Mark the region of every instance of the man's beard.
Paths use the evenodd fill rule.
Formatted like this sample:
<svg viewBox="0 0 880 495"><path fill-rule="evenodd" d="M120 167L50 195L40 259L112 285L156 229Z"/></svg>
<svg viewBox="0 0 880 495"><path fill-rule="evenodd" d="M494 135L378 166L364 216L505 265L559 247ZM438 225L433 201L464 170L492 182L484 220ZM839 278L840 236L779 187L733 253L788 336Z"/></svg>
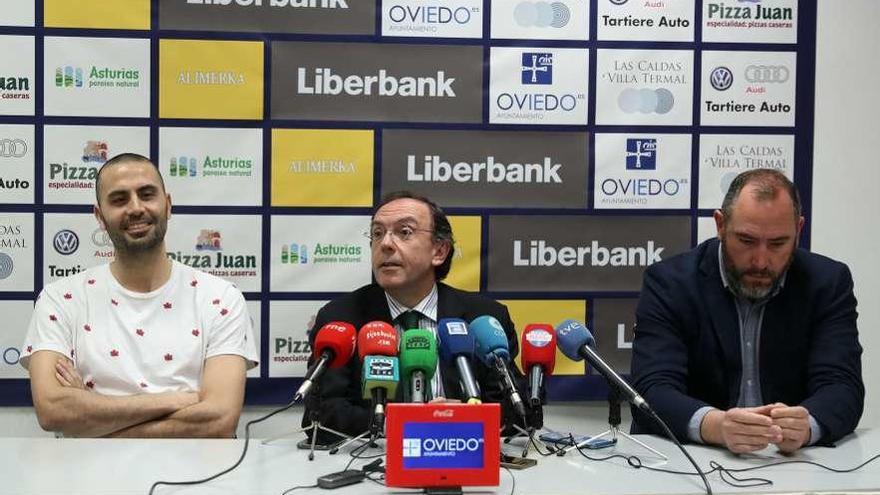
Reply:
<svg viewBox="0 0 880 495"><path fill-rule="evenodd" d="M792 263L794 255L794 250L790 253L789 257L784 266L779 272L774 272L770 270L740 270L733 264L732 259L728 252L726 241L722 237L721 242L725 272L730 289L739 296L752 300L758 300L766 298L769 295L778 287L782 276ZM771 282L766 285L748 285L743 278L747 275L765 277L770 278Z"/></svg>
<svg viewBox="0 0 880 495"><path fill-rule="evenodd" d="M107 233L110 238L118 256L119 254L128 255L135 255L150 251L154 249L162 243L167 230L167 217L162 216L152 219L153 229L146 235L141 237L132 239L126 236L125 231L126 224L132 222L131 218L123 221L118 228L112 227L104 218L104 223L107 227ZM142 219L151 219L150 215L144 215Z"/></svg>

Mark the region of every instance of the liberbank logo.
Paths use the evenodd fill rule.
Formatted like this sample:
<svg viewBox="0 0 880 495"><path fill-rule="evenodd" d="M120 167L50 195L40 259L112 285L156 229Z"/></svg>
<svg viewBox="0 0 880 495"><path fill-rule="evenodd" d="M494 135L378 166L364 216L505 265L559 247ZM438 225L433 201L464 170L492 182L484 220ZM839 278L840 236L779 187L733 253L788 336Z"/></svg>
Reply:
<svg viewBox="0 0 880 495"><path fill-rule="evenodd" d="M86 69L76 66L66 65L55 68L55 86L59 88L73 89L88 88L119 88L128 89L140 87L141 72L136 69L118 69L94 66L90 66Z"/></svg>
<svg viewBox="0 0 880 495"><path fill-rule="evenodd" d="M278 119L350 121L354 120L450 122L463 123L480 122L482 115L481 106L483 75L482 48L477 46L353 43L289 42L272 42L271 97L271 116Z"/></svg>
<svg viewBox="0 0 880 495"><path fill-rule="evenodd" d="M268 7L286 7L299 8L322 9L347 9L348 7L346 0L266 0L264 4ZM233 5L240 7L263 7L264 0L186 0L187 5L218 5L220 6Z"/></svg>
<svg viewBox="0 0 880 495"><path fill-rule="evenodd" d="M405 97L448 97L452 98L456 96L453 86L456 78L447 78L445 71L441 70L436 71L436 76L418 77L389 74L389 70L381 69L374 75L343 75L335 73L332 68L316 68L312 70L301 66L297 70L297 93L307 95L336 95L345 94L351 96L367 96L376 95L386 97L400 96Z"/></svg>
<svg viewBox="0 0 880 495"><path fill-rule="evenodd" d="M270 7L313 8L328 9L348 9L347 0L264 0L233 0L186 0L186 3L191 5L222 6L227 6L232 5L242 7L261 7L265 6Z"/></svg>
<svg viewBox="0 0 880 495"><path fill-rule="evenodd" d="M542 239L536 240L513 240L513 267L524 267L582 266L601 267L644 267L662 260L661 255L665 248L657 246L654 240L647 241L644 246L605 246L595 239L588 245L569 245L555 246L549 241Z"/></svg>
<svg viewBox="0 0 880 495"><path fill-rule="evenodd" d="M407 155L407 180L411 182L441 182L476 183L547 184L559 184L563 182L559 172L563 164L557 163L549 156L545 157L541 163L511 163L507 164L496 162L495 157L490 155L484 160L470 163L466 162L451 163L442 159L440 155L425 155L422 162L418 164L416 155Z"/></svg>

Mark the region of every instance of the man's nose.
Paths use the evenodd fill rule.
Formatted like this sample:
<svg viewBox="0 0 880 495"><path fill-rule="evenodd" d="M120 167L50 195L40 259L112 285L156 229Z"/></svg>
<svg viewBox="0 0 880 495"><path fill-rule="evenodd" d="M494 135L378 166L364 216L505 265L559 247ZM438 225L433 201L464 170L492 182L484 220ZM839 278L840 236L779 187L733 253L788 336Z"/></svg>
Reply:
<svg viewBox="0 0 880 495"><path fill-rule="evenodd" d="M758 269L763 270L768 268L770 263L770 252L767 245L764 243L758 243L752 254L752 263L754 267Z"/></svg>

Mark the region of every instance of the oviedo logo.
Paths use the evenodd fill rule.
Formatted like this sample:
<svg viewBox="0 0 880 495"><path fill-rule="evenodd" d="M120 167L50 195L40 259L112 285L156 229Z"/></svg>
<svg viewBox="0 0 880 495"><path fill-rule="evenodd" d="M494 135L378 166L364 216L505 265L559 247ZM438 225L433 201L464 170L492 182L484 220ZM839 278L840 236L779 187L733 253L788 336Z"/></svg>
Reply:
<svg viewBox="0 0 880 495"><path fill-rule="evenodd" d="M479 12L478 8L472 10L464 6L454 7L449 7L441 5L421 5L415 6L405 5L394 5L388 11L388 15L390 20L395 23L417 23L425 25L438 24L451 24L466 25L471 21L474 12Z"/></svg>
<svg viewBox="0 0 880 495"><path fill-rule="evenodd" d="M656 165L657 143L657 139L638 139L628 138L626 144L626 170L656 170Z"/></svg>
<svg viewBox="0 0 880 495"><path fill-rule="evenodd" d="M553 57L552 53L533 53L527 52L522 54L522 84L529 85L527 84L550 85L553 83Z"/></svg>
<svg viewBox="0 0 880 495"><path fill-rule="evenodd" d="M87 70L77 66L66 65L55 68L55 86L59 88L136 88L140 87L140 71L135 69L123 69L101 68L91 65Z"/></svg>

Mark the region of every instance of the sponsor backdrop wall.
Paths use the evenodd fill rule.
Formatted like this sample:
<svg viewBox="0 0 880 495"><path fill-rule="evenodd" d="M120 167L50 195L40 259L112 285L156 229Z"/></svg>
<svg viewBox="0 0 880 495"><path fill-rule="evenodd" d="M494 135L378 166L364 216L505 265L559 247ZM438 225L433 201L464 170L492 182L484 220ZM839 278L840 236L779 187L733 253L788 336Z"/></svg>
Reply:
<svg viewBox="0 0 880 495"><path fill-rule="evenodd" d="M458 241L450 284L497 298L508 305L519 330L533 322L585 321L597 338L599 349L620 372L629 373L634 311L644 268L714 235L711 214L735 174L756 167L778 168L798 183L810 218L815 60L815 3L795 0L430 0L0 0L0 52L13 55L0 60L0 347L0 405L30 404L26 373L17 363L34 300L45 284L113 258L112 244L91 215L94 174L107 158L127 150L150 156L159 166L175 204L167 239L169 257L235 282L247 296L261 355L261 366L249 373L248 404L287 403L304 373L309 350L306 333L319 307L330 299L370 281L369 244L365 236L372 207L385 192L405 188L431 196L449 212ZM607 390L593 371L559 356L550 399L602 399Z"/></svg>

